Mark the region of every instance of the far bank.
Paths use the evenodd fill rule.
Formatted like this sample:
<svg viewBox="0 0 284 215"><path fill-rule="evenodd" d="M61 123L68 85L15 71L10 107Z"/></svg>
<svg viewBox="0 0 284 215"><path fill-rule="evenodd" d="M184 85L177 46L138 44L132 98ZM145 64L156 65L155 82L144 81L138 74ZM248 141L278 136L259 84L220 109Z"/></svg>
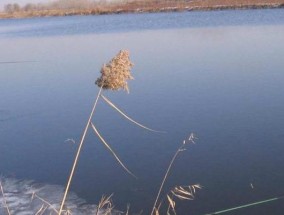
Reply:
<svg viewBox="0 0 284 215"><path fill-rule="evenodd" d="M197 0L189 1L185 0L177 1L169 0L171 1L164 1L160 0L152 1L145 0L143 1L128 1L120 3L105 3L101 4L95 3L87 5L64 5L59 7L58 5L37 5L29 4L23 7L22 8L15 4L8 4L4 12L0 12L0 19L17 18L43 17L52 16L62 16L85 15L119 14L122 13L149 13L166 12L189 11L201 11L237 9L247 9L284 8L284 0L241 0L237 1L229 0L218 0L214 1L207 0L201 1Z"/></svg>

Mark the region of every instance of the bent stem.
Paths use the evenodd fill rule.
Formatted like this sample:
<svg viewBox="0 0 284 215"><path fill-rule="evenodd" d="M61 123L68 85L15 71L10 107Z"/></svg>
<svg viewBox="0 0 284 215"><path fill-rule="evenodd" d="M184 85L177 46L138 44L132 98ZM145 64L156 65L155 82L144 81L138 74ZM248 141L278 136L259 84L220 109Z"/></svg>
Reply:
<svg viewBox="0 0 284 215"><path fill-rule="evenodd" d="M172 166L176 158L180 152L184 150L184 145L180 146L174 155L169 165L165 175L161 184L160 187L159 191L156 198L154 205L152 209L151 215L153 215L156 208L157 203L159 198L164 185L166 180L168 176Z"/></svg>
<svg viewBox="0 0 284 215"><path fill-rule="evenodd" d="M150 215L153 215L155 211L158 213L158 209L156 207L158 201L162 190L166 180L168 176L172 166L175 160L179 153L186 150L186 144L190 143L194 143L195 145L195 141L194 141L196 138L194 133L191 133L188 139L189 140L184 140L180 147L178 148L171 161L166 172L166 173L160 186L159 192L158 192L154 205L152 209L152 211Z"/></svg>
<svg viewBox="0 0 284 215"><path fill-rule="evenodd" d="M100 89L97 96L91 112L85 128L77 151L73 164L71 171L66 187L62 202L60 208L58 215L61 215L63 208L69 189L74 173L78 160L81 150L83 143L84 142L87 131L90 125L91 120L93 116L96 106L102 90L103 84L100 88Z"/></svg>

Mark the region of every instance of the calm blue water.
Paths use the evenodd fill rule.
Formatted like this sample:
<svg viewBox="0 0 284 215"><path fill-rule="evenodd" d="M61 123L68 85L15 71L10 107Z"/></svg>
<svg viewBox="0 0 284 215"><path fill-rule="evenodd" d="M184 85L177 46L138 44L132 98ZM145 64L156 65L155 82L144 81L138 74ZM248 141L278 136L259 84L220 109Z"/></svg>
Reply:
<svg viewBox="0 0 284 215"><path fill-rule="evenodd" d="M105 92L109 99L136 120L155 129L166 130L166 134L151 133L134 126L100 100L93 121L101 133L129 168L138 176L138 181L126 174L100 142L93 132L89 131L71 189L90 203L96 203L102 195L114 193L114 202L117 208L125 210L127 203L131 203L131 212L143 211L148 215L168 164L179 145L193 131L198 137L197 144L191 146L178 157L166 184L165 191L176 185L200 184L205 187L198 192L194 201L177 202L178 215L202 214L283 195L284 130L284 9L269 10L248 10L180 13L142 14L40 18L17 20L0 20L0 149L1 155L0 174L19 179L31 179L41 183L65 185L77 146L64 140L72 138L78 143L98 89L94 84L103 63L107 62L121 49L128 49L135 65L133 69L134 80L130 82L130 94L123 92ZM283 199L275 202L237 211L233 214L282 214L284 208Z"/></svg>

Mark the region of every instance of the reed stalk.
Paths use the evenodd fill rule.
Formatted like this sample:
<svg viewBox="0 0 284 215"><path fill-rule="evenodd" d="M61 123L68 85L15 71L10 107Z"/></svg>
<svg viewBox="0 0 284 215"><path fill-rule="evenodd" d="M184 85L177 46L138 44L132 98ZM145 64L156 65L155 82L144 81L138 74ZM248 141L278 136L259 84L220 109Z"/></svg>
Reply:
<svg viewBox="0 0 284 215"><path fill-rule="evenodd" d="M162 190L164 186L165 182L168 177L169 173L176 158L181 151L180 150L183 146L179 148L175 153L168 167L164 177L160 186L157 196L155 200L154 205L152 209L151 215L153 215L158 201Z"/></svg>
<svg viewBox="0 0 284 215"><path fill-rule="evenodd" d="M189 143L195 143L194 141L195 137L193 133L189 136L188 141L184 140L182 144L177 150L172 158L170 163L165 174L160 186L159 190L154 203L152 210L150 215L153 215L156 209L157 204L160 197L161 192L168 177L173 164L177 157L179 153L186 150L185 147L186 144Z"/></svg>
<svg viewBox="0 0 284 215"><path fill-rule="evenodd" d="M77 165L77 164L81 150L83 144L89 127L91 123L91 120L95 111L95 109L97 105L98 100L102 91L102 89L103 85L101 86L96 98L91 112L85 128L83 132L79 146L74 160L71 171L66 187L63 198L62 203L61 203L58 215L61 215L66 199L69 189L71 182L73 178L74 172Z"/></svg>
<svg viewBox="0 0 284 215"><path fill-rule="evenodd" d="M127 81L128 80L133 78L130 72L133 65L129 59L129 52L126 50L122 50L108 63L103 65L101 69L101 76L96 80L95 84L100 88L94 103L93 107L86 125L81 138L73 164L71 170L65 190L58 214L61 215L66 199L73 177L78 161L81 150L87 133L88 129L91 124L91 121L96 108L98 100L99 100L102 90L105 89L116 91L122 89L123 89L129 92ZM105 143L115 156L118 161L120 161L118 158L105 141ZM102 141L103 138L96 132ZM124 165L120 162L125 169L128 170Z"/></svg>

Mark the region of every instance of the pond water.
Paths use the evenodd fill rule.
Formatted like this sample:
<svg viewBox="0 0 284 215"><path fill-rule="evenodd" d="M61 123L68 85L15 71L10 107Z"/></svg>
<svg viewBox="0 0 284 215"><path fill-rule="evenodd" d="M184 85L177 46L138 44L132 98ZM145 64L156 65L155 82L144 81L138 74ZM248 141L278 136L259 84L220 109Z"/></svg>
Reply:
<svg viewBox="0 0 284 215"><path fill-rule="evenodd" d="M107 15L0 20L0 150L1 154L0 171L2 176L24 180L33 180L38 183L65 186L80 138L99 87L93 84L99 76L102 64L107 62L121 49L128 49L135 65L133 69L134 80L129 82L130 94L123 92L103 92L108 98L130 116L141 123L155 129L168 131L164 134L150 132L137 127L125 119L103 101L99 101L93 120L102 135L138 179L129 176L118 164L90 128L85 142L71 189L81 198L92 204L97 203L102 195L114 193L113 201L117 209L124 210L129 202L132 213L143 210L143 214L149 214L163 176L172 157L184 139L194 132L198 139L179 155L165 185L163 196L175 185L201 184L204 188L199 190L194 201L177 201L177 214L203 214L284 195L284 155L284 16L283 9L268 10L252 10L143 14ZM284 209L283 199L236 211L229 214L282 214ZM75 143L66 139L75 139Z"/></svg>

